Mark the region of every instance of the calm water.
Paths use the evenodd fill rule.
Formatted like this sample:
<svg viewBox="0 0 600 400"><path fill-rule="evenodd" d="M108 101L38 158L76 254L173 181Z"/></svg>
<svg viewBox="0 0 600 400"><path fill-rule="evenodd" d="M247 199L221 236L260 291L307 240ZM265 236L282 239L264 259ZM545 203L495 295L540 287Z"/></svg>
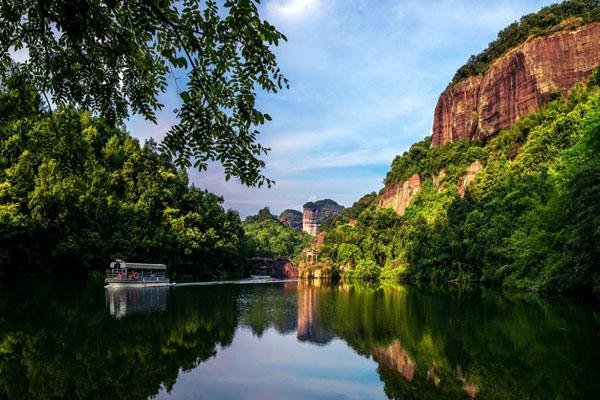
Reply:
<svg viewBox="0 0 600 400"><path fill-rule="evenodd" d="M600 311L597 306L579 305L567 300L551 300L487 290L445 292L429 288L401 287L382 289L344 286L324 287L293 282L243 285L238 284L108 291L98 285L21 282L1 285L0 310L0 398L15 399L78 398L105 399L366 399L495 398L583 399L600 398Z"/></svg>

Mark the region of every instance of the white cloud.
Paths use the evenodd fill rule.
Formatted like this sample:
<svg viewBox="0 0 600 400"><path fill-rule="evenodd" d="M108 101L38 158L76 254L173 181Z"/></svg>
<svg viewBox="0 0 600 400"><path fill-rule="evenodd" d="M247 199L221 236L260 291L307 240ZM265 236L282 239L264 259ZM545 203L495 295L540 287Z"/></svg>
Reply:
<svg viewBox="0 0 600 400"><path fill-rule="evenodd" d="M317 11L319 7L319 0L273 0L267 4L267 9L268 13L276 17L279 17L285 19L296 19L304 17Z"/></svg>

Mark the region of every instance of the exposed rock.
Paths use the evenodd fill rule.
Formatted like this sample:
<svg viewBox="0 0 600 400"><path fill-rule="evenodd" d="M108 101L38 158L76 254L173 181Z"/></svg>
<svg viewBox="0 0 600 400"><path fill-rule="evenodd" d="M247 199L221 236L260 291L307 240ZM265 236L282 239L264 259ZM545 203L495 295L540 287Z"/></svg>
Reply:
<svg viewBox="0 0 600 400"><path fill-rule="evenodd" d="M273 277L280 279L297 279L299 275L298 269L290 260L286 259L279 259L274 262L272 267L273 269Z"/></svg>
<svg viewBox="0 0 600 400"><path fill-rule="evenodd" d="M377 208L393 208L398 214L403 215L411 200L422 188L421 181L419 174L414 174L405 181L386 186L383 192L379 197L377 201Z"/></svg>
<svg viewBox="0 0 600 400"><path fill-rule="evenodd" d="M313 236L319 233L321 225L328 220L337 216L343 212L344 207L330 199L326 199L313 202L309 202L303 205L302 229L306 232Z"/></svg>
<svg viewBox="0 0 600 400"><path fill-rule="evenodd" d="M457 140L463 138L472 139L475 135L477 131L477 115L476 111L482 77L480 76L472 76L450 87L443 92L439 99L435 109L432 140L432 147L440 146L445 143Z"/></svg>
<svg viewBox="0 0 600 400"><path fill-rule="evenodd" d="M433 173L432 174L432 180L434 185L438 191L439 192L443 191L444 189L445 183L446 173L445 169L441 169L437 174Z"/></svg>
<svg viewBox="0 0 600 400"><path fill-rule="evenodd" d="M318 210L306 208L304 208L303 211L302 227L303 231L313 236L317 235L320 229L320 224L317 220L316 215L318 212Z"/></svg>
<svg viewBox="0 0 600 400"><path fill-rule="evenodd" d="M465 191L468 186L475 178L477 174L484 167L480 160L476 160L471 164L470 164L465 173L459 179L457 185L458 194L462 197L464 197Z"/></svg>
<svg viewBox="0 0 600 400"><path fill-rule="evenodd" d="M478 138L484 140L495 134L500 130L509 126L521 116L538 108L551 99L553 92L558 91L565 95L575 83L587 80L591 72L600 62L600 23L594 23L569 31L561 31L548 36L532 38L497 59L483 76L470 77L448 88L441 94L435 110L432 137L432 146L440 146L453 140Z"/></svg>
<svg viewBox="0 0 600 400"><path fill-rule="evenodd" d="M290 227L294 229L301 230L302 228L303 213L299 211L291 209L286 209L279 215L278 220L281 223Z"/></svg>

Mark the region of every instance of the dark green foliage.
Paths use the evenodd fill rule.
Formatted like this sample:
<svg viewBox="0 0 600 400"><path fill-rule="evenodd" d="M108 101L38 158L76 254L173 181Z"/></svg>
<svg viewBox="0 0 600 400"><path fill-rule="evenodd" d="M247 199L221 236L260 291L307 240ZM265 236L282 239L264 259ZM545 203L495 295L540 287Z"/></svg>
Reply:
<svg viewBox="0 0 600 400"><path fill-rule="evenodd" d="M208 161L218 161L223 165L227 180L233 175L246 185L271 185L271 181L261 174L265 164L260 158L269 150L257 143L257 128L272 117L256 109L256 88L273 93L288 86L281 73L271 48L287 38L259 16L256 0L219 2L212 0L156 1L102 0L54 1L14 0L0 2L0 73L13 67L13 50L28 49L28 58L17 67L27 75L34 89L41 93L48 93L58 106L74 105L98 113L111 123L122 121L132 112L156 123L156 111L163 108L157 97L167 89L167 76L184 84L176 88L182 105L175 111L178 121L165 136L163 149L176 160L178 166L206 169Z"/></svg>
<svg viewBox="0 0 600 400"><path fill-rule="evenodd" d="M470 76L485 73L492 62L510 49L522 43L530 36L539 36L554 33L556 25L570 18L578 18L572 23L588 23L600 20L600 0L571 0L542 8L539 12L525 15L518 21L511 24L499 32L497 39L490 43L486 49L477 55L471 56L465 65L458 69L450 84L454 84Z"/></svg>
<svg viewBox="0 0 600 400"><path fill-rule="evenodd" d="M303 208L318 210L330 210L340 212L345 208L333 200L329 199L324 199L316 201L303 204Z"/></svg>
<svg viewBox="0 0 600 400"><path fill-rule="evenodd" d="M245 221L246 223L255 222L261 222L267 220L277 220L277 217L272 214L271 213L269 207L266 206L259 210L259 211L257 215L249 216L246 217Z"/></svg>
<svg viewBox="0 0 600 400"><path fill-rule="evenodd" d="M373 260L381 269L381 276L406 279L448 281L480 281L532 290L600 292L599 250L600 246L600 114L600 90L580 85L574 87L568 97L555 100L501 132L483 147L478 143L457 142L438 148L429 148L426 141L417 144L401 157L395 158L385 183L392 184L413 173L421 174L422 189L412 200L404 215L400 216L390 209L377 209L372 205L362 211L355 225L339 223L329 226L319 260L335 260L339 268L354 268L365 260ZM464 197L458 195L458 182L468 165L477 159L482 162L483 168L469 186ZM347 245L357 248L360 259L349 257Z"/></svg>
<svg viewBox="0 0 600 400"><path fill-rule="evenodd" d="M92 271L103 271L112 259L167 263L175 277L215 278L244 275L245 239L239 215L233 211L225 211L222 206L223 199L215 195L189 186L186 172L175 168L167 156L157 153L155 144L151 141L142 146L126 132L113 128L102 119L71 108L60 109L50 115L39 110L39 99L18 76L4 81L5 90L0 93L0 273L26 275L52 274L65 276L84 275Z"/></svg>
<svg viewBox="0 0 600 400"><path fill-rule="evenodd" d="M590 75L588 82L589 86L594 87L600 87L600 65L594 69Z"/></svg>
<svg viewBox="0 0 600 400"><path fill-rule="evenodd" d="M244 224L244 229L248 238L248 249L253 256L277 257L286 257L291 258L300 252L304 246L308 243L310 236L304 232L285 225L274 219L266 218L261 220L248 222L248 218Z"/></svg>
<svg viewBox="0 0 600 400"><path fill-rule="evenodd" d="M334 227L338 224L346 224L352 221L357 220L362 211L369 207L373 205L377 198L377 194L374 192L365 195L355 202L354 202L352 206L344 209L340 215L328 220L322 225L321 230L328 230Z"/></svg>
<svg viewBox="0 0 600 400"><path fill-rule="evenodd" d="M339 216L344 211L344 207L339 204L333 200L329 199L317 200L319 201L305 203L303 206L303 209L309 209L316 213L314 214L317 222L321 224L325 224L332 219Z"/></svg>

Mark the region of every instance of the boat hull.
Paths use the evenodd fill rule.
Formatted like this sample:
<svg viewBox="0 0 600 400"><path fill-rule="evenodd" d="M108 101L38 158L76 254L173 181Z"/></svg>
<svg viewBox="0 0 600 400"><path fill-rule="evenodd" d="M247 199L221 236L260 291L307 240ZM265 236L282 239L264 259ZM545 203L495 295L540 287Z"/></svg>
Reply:
<svg viewBox="0 0 600 400"><path fill-rule="evenodd" d="M152 287L169 286L170 284L169 279L151 280L136 280L114 279L109 279L104 280L108 287L116 288L123 287L131 288L132 287Z"/></svg>

